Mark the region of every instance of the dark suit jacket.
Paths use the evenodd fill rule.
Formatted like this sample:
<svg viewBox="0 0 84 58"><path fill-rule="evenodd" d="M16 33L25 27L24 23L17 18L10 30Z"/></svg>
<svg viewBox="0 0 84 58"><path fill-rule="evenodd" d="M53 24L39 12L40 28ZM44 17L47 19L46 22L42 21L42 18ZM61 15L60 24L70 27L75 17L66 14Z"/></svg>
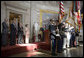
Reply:
<svg viewBox="0 0 84 58"><path fill-rule="evenodd" d="M8 26L5 21L4 23L3 21L2 26L2 33L6 33L4 34L8 33Z"/></svg>
<svg viewBox="0 0 84 58"><path fill-rule="evenodd" d="M55 39L56 35L52 32L55 31L55 26L50 24L49 27L50 35L50 39L52 39L50 40Z"/></svg>
<svg viewBox="0 0 84 58"><path fill-rule="evenodd" d="M13 23L12 25L11 23L10 27L11 31L12 34L16 35L16 28Z"/></svg>

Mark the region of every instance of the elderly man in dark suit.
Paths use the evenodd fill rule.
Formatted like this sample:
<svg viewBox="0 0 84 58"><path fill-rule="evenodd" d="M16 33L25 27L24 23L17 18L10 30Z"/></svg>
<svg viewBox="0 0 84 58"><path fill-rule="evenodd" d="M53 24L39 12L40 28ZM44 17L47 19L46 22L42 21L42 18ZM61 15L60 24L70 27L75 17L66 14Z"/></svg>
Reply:
<svg viewBox="0 0 84 58"><path fill-rule="evenodd" d="M10 26L10 30L11 28L10 33L10 45L15 45L16 43L16 27L15 23L16 23L14 19L13 18L12 23Z"/></svg>
<svg viewBox="0 0 84 58"><path fill-rule="evenodd" d="M2 24L2 46L6 46L7 45L8 33L8 23L7 25L8 19L5 19L3 23Z"/></svg>

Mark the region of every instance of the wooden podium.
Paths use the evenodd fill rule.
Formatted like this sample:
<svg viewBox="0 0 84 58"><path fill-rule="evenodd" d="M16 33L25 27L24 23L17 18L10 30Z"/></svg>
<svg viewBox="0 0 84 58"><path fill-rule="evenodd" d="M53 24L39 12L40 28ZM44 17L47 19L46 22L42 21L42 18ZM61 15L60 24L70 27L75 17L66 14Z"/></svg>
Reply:
<svg viewBox="0 0 84 58"><path fill-rule="evenodd" d="M44 33L44 39L47 44L50 44L50 39L49 34L49 30L45 30Z"/></svg>

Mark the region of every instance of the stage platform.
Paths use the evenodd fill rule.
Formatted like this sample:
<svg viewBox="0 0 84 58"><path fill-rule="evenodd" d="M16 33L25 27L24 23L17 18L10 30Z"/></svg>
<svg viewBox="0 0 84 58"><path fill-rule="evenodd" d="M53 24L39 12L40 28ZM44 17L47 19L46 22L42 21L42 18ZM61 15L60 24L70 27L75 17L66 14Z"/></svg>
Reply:
<svg viewBox="0 0 84 58"><path fill-rule="evenodd" d="M2 57L9 56L20 53L29 51L33 51L37 49L39 49L50 50L50 45L45 42L38 42L36 43L23 44L17 44L13 46L9 46L9 45L5 47L1 47L1 55Z"/></svg>

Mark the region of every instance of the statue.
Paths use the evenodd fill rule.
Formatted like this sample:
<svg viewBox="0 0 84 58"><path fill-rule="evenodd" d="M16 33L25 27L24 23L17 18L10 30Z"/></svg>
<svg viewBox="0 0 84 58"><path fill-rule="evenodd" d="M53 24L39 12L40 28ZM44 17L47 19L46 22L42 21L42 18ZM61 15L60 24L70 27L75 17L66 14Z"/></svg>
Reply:
<svg viewBox="0 0 84 58"><path fill-rule="evenodd" d="M38 42L38 36L39 26L37 22L35 22L34 26L35 30L34 28L35 40L35 42Z"/></svg>

